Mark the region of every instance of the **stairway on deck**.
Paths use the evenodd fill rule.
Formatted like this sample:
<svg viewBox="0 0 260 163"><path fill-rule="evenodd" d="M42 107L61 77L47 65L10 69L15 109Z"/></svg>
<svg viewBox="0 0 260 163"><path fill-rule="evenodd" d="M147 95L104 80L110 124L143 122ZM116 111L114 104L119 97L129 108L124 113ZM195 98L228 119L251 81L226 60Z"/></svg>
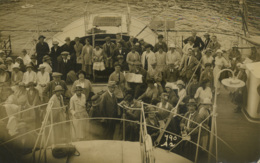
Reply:
<svg viewBox="0 0 260 163"><path fill-rule="evenodd" d="M235 155L229 150L227 148L224 144L218 141L219 161L226 162L233 162L237 163L242 162L250 162L257 161L260 157L260 124L249 122L243 114L244 113L234 113L234 109L237 107L232 103L230 99L228 90L222 89L220 94L217 99L217 111L218 115L217 118L217 132L218 136L228 143L237 153L237 155Z"/></svg>

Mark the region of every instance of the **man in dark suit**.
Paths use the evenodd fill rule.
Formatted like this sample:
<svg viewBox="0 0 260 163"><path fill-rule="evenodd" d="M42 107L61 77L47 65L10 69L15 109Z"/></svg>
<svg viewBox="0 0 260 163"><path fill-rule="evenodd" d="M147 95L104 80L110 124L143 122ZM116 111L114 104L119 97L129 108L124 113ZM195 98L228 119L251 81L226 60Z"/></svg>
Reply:
<svg viewBox="0 0 260 163"><path fill-rule="evenodd" d="M204 120L203 119L199 113L198 110L197 104L195 100L196 99L190 99L188 102L187 106L188 108L188 112L183 116L186 117L182 119L180 123L181 133L183 137L187 138L187 139L196 143L198 138L198 134L199 128L197 124L195 123L200 123ZM184 154L186 157L187 158L191 160L194 160L196 148L196 145L193 144L187 141L183 141L185 142L182 145ZM186 135L190 133L190 137Z"/></svg>
<svg viewBox="0 0 260 163"><path fill-rule="evenodd" d="M46 37L42 35L40 35L38 39L39 41L36 45L37 60L37 64L39 65L42 64L43 55L44 56L48 54L50 50L48 45L45 41L44 43L44 40Z"/></svg>
<svg viewBox="0 0 260 163"><path fill-rule="evenodd" d="M43 92L43 95L45 99L46 103L48 100L46 100L46 99L50 99L54 93L55 88L58 84L59 85L65 90L63 91L67 91L68 89L66 84L65 81L61 80L61 78L62 74L57 72L53 72L52 74L53 80L48 83Z"/></svg>
<svg viewBox="0 0 260 163"><path fill-rule="evenodd" d="M116 82L112 81L109 81L108 85L108 89L101 97L100 108L102 116L103 117L113 118L117 118L120 117L120 113L121 115L119 108L117 104L117 100L115 95L114 94L115 89L116 85ZM104 120L104 124L106 139L111 140L113 139L113 136L115 131L116 121L114 120Z"/></svg>
<svg viewBox="0 0 260 163"><path fill-rule="evenodd" d="M57 71L61 73L62 73L62 79L66 81L67 75L71 70L73 70L74 65L72 60L70 59L68 59L69 52L64 51L64 52L61 53L62 59L58 60Z"/></svg>
<svg viewBox="0 0 260 163"><path fill-rule="evenodd" d="M163 80L165 83L169 82L171 83L176 82L179 78L179 72L175 65L173 64L175 63L170 63L168 67L166 69L163 74Z"/></svg>
<svg viewBox="0 0 260 163"><path fill-rule="evenodd" d="M105 38L106 42L107 43L103 44L103 48L105 63L106 68L108 68L111 74L111 69L113 69L113 64L114 60L113 62L114 51L116 47L116 46L112 41L111 43L111 38L109 37L107 37Z"/></svg>
<svg viewBox="0 0 260 163"><path fill-rule="evenodd" d="M69 52L69 58L74 62L76 62L76 53L74 47L75 42L72 42L70 38L71 37L67 37L65 40L66 43L61 46L61 52L65 52L63 51Z"/></svg>
<svg viewBox="0 0 260 163"><path fill-rule="evenodd" d="M53 48L52 46L50 55L52 63L53 68L52 66L54 72L58 70L57 69L58 59L57 59L60 55L61 54L61 50L62 50L60 46L58 46L59 42L55 41L53 41Z"/></svg>
<svg viewBox="0 0 260 163"><path fill-rule="evenodd" d="M162 47L163 51L167 53L168 51L168 47L166 43L166 42L163 41L164 38L163 35L158 35L158 42L154 45L154 49L153 50L155 54L158 50L159 52L159 48Z"/></svg>
<svg viewBox="0 0 260 163"><path fill-rule="evenodd" d="M113 58L114 62L118 61L118 58L117 58L119 55L124 57L124 61L126 61L127 53L126 49L124 48L121 42L117 43L117 46L114 51L114 55Z"/></svg>
<svg viewBox="0 0 260 163"><path fill-rule="evenodd" d="M204 35L205 39L204 44L204 49L208 49L207 48L210 42L211 41L210 36L208 32L207 31Z"/></svg>
<svg viewBox="0 0 260 163"><path fill-rule="evenodd" d="M200 37L196 36L197 33L194 29L192 32L192 36L191 36L184 40L184 43L187 44L190 37L194 38L194 44L193 48L198 47L200 47L198 48L202 51L205 45L204 44L204 43Z"/></svg>
<svg viewBox="0 0 260 163"><path fill-rule="evenodd" d="M199 61L195 58L193 53L194 53L192 49L190 48L188 51L188 55L183 58L179 68L180 74L180 75L186 83L187 82L188 82L192 76L193 72L195 71L196 67L199 63Z"/></svg>

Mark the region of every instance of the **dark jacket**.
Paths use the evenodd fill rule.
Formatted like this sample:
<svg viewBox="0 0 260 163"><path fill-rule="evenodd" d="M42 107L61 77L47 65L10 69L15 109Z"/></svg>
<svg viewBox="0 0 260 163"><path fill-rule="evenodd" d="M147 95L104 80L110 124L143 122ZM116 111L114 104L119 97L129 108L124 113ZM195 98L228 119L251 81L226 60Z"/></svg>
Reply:
<svg viewBox="0 0 260 163"><path fill-rule="evenodd" d="M177 69L173 68L174 69L167 68L163 74L163 80L166 82L176 82L178 80L179 76L179 71Z"/></svg>
<svg viewBox="0 0 260 163"><path fill-rule="evenodd" d="M126 61L127 54L128 54L126 49L122 47L121 51L120 53L119 48L117 48L114 50L114 54L113 59L114 61L118 61L117 56L122 55L124 57L124 61Z"/></svg>
<svg viewBox="0 0 260 163"><path fill-rule="evenodd" d="M114 117L114 118L118 117L120 113L119 112L119 108L117 104L117 100L115 95L113 93L113 97L112 98L108 91L103 94L102 94L101 98L100 107L101 113L103 117Z"/></svg>
<svg viewBox="0 0 260 163"><path fill-rule="evenodd" d="M166 43L165 42L159 43L160 42L156 43L153 50L155 54L159 49L161 47L162 47L164 52L168 52L168 47Z"/></svg>
<svg viewBox="0 0 260 163"><path fill-rule="evenodd" d="M63 74L62 79L66 81L66 77L69 72L69 71L73 70L74 64L72 60L70 59L71 60L67 60L66 64L63 59L59 60L58 59L57 72L59 72Z"/></svg>
<svg viewBox="0 0 260 163"><path fill-rule="evenodd" d="M60 55L62 51L61 47L58 46L56 50L55 51L54 47L51 48L51 52L50 55L53 67L53 71L54 73L57 69L58 60L57 59Z"/></svg>
<svg viewBox="0 0 260 163"><path fill-rule="evenodd" d="M37 60L37 63L38 65L42 63L42 60L43 56L48 55L49 51L50 51L49 46L46 42L43 42L42 45L39 41L36 45Z"/></svg>

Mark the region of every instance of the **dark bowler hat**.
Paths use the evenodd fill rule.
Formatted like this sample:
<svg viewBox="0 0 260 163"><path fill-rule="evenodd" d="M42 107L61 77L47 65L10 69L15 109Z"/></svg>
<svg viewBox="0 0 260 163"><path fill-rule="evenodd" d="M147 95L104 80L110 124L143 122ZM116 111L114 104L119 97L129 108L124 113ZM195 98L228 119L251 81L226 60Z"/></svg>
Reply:
<svg viewBox="0 0 260 163"><path fill-rule="evenodd" d="M70 37L66 37L65 40L66 41L70 41Z"/></svg>
<svg viewBox="0 0 260 163"><path fill-rule="evenodd" d="M152 45L151 44L147 44L146 46L145 44L145 48L152 48Z"/></svg>
<svg viewBox="0 0 260 163"><path fill-rule="evenodd" d="M42 35L41 34L38 38L39 41L41 38L45 39L46 37Z"/></svg>
<svg viewBox="0 0 260 163"><path fill-rule="evenodd" d="M165 37L162 35L158 35L158 39L163 38Z"/></svg>

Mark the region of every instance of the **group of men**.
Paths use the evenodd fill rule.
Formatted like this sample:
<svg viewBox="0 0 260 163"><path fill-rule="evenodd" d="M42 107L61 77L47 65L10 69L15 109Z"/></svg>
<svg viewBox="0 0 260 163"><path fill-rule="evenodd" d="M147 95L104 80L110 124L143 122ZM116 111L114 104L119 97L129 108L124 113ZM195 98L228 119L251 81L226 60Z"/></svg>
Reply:
<svg viewBox="0 0 260 163"><path fill-rule="evenodd" d="M197 142L198 131L197 124L203 122L203 126L207 129L211 126L208 118L211 113L211 107L214 91L220 91L220 84L216 74L223 68L231 68L239 78L246 82L247 77L243 63L259 61L259 48L252 47L252 53L245 61L241 55L236 42L231 50L223 51L215 35L211 36L207 33L204 34L205 42L193 31L191 36L184 40L185 46L181 48L173 44L167 45L162 35L158 35L158 42L154 45L147 44L143 39L138 40L132 37L126 43L119 33L113 43L110 37L105 37L105 43L101 46L92 47L89 40L85 38L83 46L78 37L72 42L69 37L65 39L66 43L60 47L58 42L54 41L51 50L44 40L45 36L40 36L36 48L36 53L30 56L24 49L20 56L14 60L3 53L0 54L0 66L1 102L4 102L5 112L0 116L9 115L9 120L5 123L9 136L16 136L19 132L19 125L31 129L39 128L46 114L46 108L52 109L53 123L72 119L73 137L77 140L84 140L92 138L109 139L122 139L123 135L120 135L122 128L126 128L125 140L138 141L139 130L138 123L133 123L139 121L141 112L130 108L140 108L140 101L144 101L148 131L152 138L153 142L159 143L168 148L173 147L174 140L157 140L160 130L170 118L171 122L167 128L171 132ZM104 92L94 92L90 81L93 69L99 71L107 71L109 75L108 80L108 89ZM231 94L232 100L237 106L236 112L240 111L242 106L246 105L243 94L247 91L245 87L236 90ZM64 125L55 126L53 141L57 143L65 141L68 126ZM189 158L194 159L192 150L194 146L185 144L181 153ZM208 132L203 129L200 144L203 148L207 149ZM47 103L49 107L43 106L18 114L21 110ZM123 118L133 122L127 122L124 126L119 122L111 118ZM105 119L86 120L90 117L107 117L111 119ZM138 77L138 81L129 80L127 76L132 75ZM183 115L182 119L177 114ZM179 108L175 108L178 103Z"/></svg>

